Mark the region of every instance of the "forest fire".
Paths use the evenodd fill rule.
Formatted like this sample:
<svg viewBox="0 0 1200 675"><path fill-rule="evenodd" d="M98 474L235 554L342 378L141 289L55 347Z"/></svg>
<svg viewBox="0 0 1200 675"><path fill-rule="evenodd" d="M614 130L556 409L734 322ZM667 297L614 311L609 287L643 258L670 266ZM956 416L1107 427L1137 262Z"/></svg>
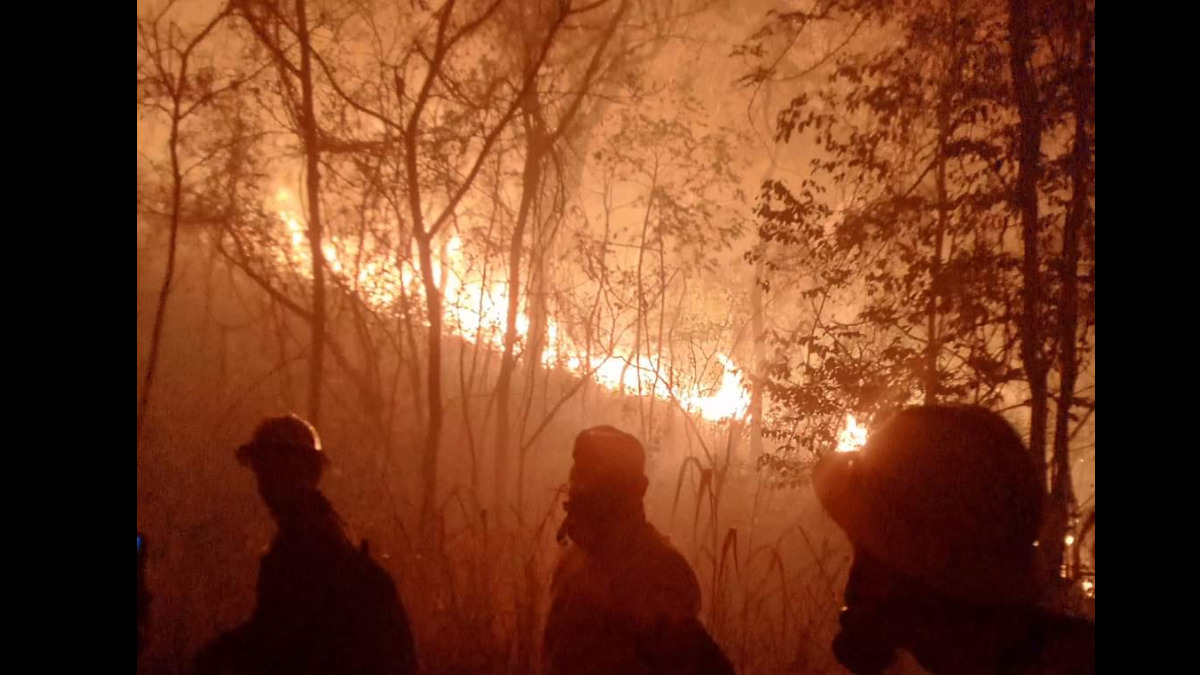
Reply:
<svg viewBox="0 0 1200 675"><path fill-rule="evenodd" d="M138 675L531 675L622 675L668 671L720 675L1049 672L1095 675L1095 2L870 2L751 0L435 0L407 1L137 0L137 399Z"/></svg>
<svg viewBox="0 0 1200 675"><path fill-rule="evenodd" d="M676 401L683 410L714 423L745 418L750 405L750 393L739 371L729 356L717 352L711 359L721 372L715 387L692 383L686 386L672 386L671 365L655 357L637 356L620 344L608 356L589 356L551 316L547 320L540 363L548 367L559 367L591 380L611 391L634 395L652 395L665 401ZM462 239L454 234L443 245L441 259L434 263L434 277L441 282L447 328L462 338L498 351L503 350L509 300L508 284L489 281L467 261ZM322 247L329 271L345 285L355 289L376 312L393 309L403 296L420 298L420 273L408 262L397 263L394 255L385 251L357 250L357 244L335 241ZM306 234L291 193L284 188L275 194L287 246L281 262L307 278L311 278L311 256ZM520 344L528 344L532 323L525 310L517 312L516 327Z"/></svg>

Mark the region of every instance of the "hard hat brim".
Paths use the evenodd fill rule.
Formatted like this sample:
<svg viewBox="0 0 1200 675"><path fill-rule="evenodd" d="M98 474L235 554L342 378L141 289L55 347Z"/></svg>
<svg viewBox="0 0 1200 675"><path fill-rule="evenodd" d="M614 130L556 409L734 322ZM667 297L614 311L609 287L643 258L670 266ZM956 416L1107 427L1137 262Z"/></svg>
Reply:
<svg viewBox="0 0 1200 675"><path fill-rule="evenodd" d="M254 461L271 453L281 454L285 453L294 456L310 456L319 459L323 465L328 463L328 459L324 451L309 447L297 446L284 446L256 443L249 443L238 447L235 454L238 463L244 467L251 468Z"/></svg>

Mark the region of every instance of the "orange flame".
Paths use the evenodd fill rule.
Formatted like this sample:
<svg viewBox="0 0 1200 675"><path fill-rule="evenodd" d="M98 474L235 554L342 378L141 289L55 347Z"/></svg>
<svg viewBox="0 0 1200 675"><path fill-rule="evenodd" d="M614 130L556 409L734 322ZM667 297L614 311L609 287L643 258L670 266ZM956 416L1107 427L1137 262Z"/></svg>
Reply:
<svg viewBox="0 0 1200 675"><path fill-rule="evenodd" d="M839 453L857 452L867 443L868 431L866 427L860 424L854 415L847 414L845 425L839 434L838 439L838 444L836 450Z"/></svg>
<svg viewBox="0 0 1200 675"><path fill-rule="evenodd" d="M696 385L673 390L663 373L670 372L668 365L648 356L635 357L627 350L618 349L608 357L588 358L552 318L546 321L547 343L541 354L542 365L562 367L580 376L590 376L593 381L614 392L654 396L664 400L676 399L682 408L713 423L744 418L750 406L750 394L736 366L727 355L718 353L713 358L723 371L716 390ZM433 276L441 281L446 325L450 331L474 343L499 350L503 348L509 301L508 284L487 281L481 271L473 270L463 251L463 242L456 234L446 242L441 259L434 262ZM391 309L400 299L401 291L417 292L421 277L409 263L397 260L389 251L357 250L357 245L335 239L321 248L330 271L359 292L367 303L379 310ZM275 198L288 246L281 262L311 277L311 251L291 194L281 189ZM525 311L519 311L515 328L522 341L527 339L532 325Z"/></svg>

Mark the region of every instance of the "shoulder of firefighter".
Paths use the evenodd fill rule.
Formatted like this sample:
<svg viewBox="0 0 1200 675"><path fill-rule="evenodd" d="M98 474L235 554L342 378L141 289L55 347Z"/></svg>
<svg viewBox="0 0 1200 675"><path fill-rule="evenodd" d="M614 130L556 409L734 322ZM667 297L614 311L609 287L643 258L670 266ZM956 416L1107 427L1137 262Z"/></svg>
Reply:
<svg viewBox="0 0 1200 675"><path fill-rule="evenodd" d="M733 668L700 621L701 593L696 576L684 557L651 528L615 560L599 561L572 547L564 553L553 579L553 600L547 624L546 646L551 674L574 672L564 664L612 662L611 672L659 673L675 675L732 675ZM611 671L597 668L597 674Z"/></svg>
<svg viewBox="0 0 1200 675"><path fill-rule="evenodd" d="M202 655L200 673L241 672L286 672L306 674L355 673L363 675L410 675L417 670L415 648L408 617L391 576L372 558L365 543L360 549L348 543L278 540L262 561L258 585L258 605L249 623L221 637Z"/></svg>

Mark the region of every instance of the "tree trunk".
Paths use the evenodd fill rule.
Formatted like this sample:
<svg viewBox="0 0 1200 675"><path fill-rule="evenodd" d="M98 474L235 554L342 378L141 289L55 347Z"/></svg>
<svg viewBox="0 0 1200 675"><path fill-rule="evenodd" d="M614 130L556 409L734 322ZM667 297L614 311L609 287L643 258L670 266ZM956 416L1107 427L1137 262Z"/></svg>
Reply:
<svg viewBox="0 0 1200 675"><path fill-rule="evenodd" d="M757 259L750 299L751 304L754 353L750 414L751 418L751 454L756 463L763 456L763 426L764 396L766 372L766 334L764 308L764 294L763 287L766 272L765 257L761 248Z"/></svg>
<svg viewBox="0 0 1200 675"><path fill-rule="evenodd" d="M925 359L925 405L935 405L940 402L942 386L939 360L942 346L940 304L946 238L950 227L950 205L947 183L948 148L953 132L952 111L953 97L960 87L962 60L961 38L958 26L959 2L952 2L950 6L951 25L946 53L947 63L938 97L937 114L937 124L938 136L936 166L937 215L930 269L930 287L927 308L927 339Z"/></svg>
<svg viewBox="0 0 1200 675"><path fill-rule="evenodd" d="M1023 308L1020 328L1023 360L1031 394L1030 450L1045 482L1049 386L1043 349L1040 316L1044 301L1044 291L1041 271L1038 188L1042 131L1041 111L1032 66L1034 46L1032 13L1029 0L1010 0L1009 32L1011 71L1020 120L1017 153L1019 168L1014 198L1020 217L1024 247L1023 264Z"/></svg>
<svg viewBox="0 0 1200 675"><path fill-rule="evenodd" d="M421 463L422 499L420 515L421 540L425 546L434 541L436 523L440 441L444 419L444 407L442 393L442 345L443 317L442 300L433 267L432 236L423 233L416 237L423 284L425 291L429 325L427 337L428 354L427 387L428 420Z"/></svg>
<svg viewBox="0 0 1200 675"><path fill-rule="evenodd" d="M308 222L307 235L312 263L312 312L309 366L308 417L312 424L319 425L321 409L326 326L326 303L325 260L322 246L323 234L320 205L320 186L318 137L315 112L312 66L312 48L307 19L306 0L296 0L298 30L297 34L301 51L300 81L302 93L301 123L306 164L306 186L308 206Z"/></svg>
<svg viewBox="0 0 1200 675"><path fill-rule="evenodd" d="M183 180L178 149L178 142L180 119L180 92L174 98L169 144L172 179L170 226L166 267L159 293L146 370L141 393L138 399L137 408L136 443L140 446L151 393L157 372L169 298L174 280L177 261L178 240L182 203L182 188ZM186 69L178 86L182 89L186 80Z"/></svg>
<svg viewBox="0 0 1200 675"><path fill-rule="evenodd" d="M518 322L521 297L521 269L525 236L540 186L544 155L540 135L534 132L539 126L531 121L525 130L530 134L524 168L521 200L510 243L508 265L508 302L503 352L496 385L497 430L496 435L493 505L497 512L503 514L508 498L509 483L512 479L511 458L513 448L512 435L512 388L516 365L515 347L519 337Z"/></svg>
<svg viewBox="0 0 1200 675"><path fill-rule="evenodd" d="M1062 298L1059 307L1060 388L1054 438L1051 493L1052 523L1056 541L1063 541L1070 528L1070 522L1077 507L1072 478L1070 455L1070 427L1079 369L1077 346L1079 326L1079 295L1078 272L1080 257L1080 234L1084 227L1088 205L1087 175L1090 153L1088 126L1090 81L1089 72L1091 41L1086 0L1075 0L1075 6L1078 53L1072 80L1072 91L1075 122L1075 136L1071 160L1072 198L1064 229L1060 274ZM1062 559L1053 560L1055 569L1062 567ZM1059 546L1054 546L1053 552L1063 552Z"/></svg>

